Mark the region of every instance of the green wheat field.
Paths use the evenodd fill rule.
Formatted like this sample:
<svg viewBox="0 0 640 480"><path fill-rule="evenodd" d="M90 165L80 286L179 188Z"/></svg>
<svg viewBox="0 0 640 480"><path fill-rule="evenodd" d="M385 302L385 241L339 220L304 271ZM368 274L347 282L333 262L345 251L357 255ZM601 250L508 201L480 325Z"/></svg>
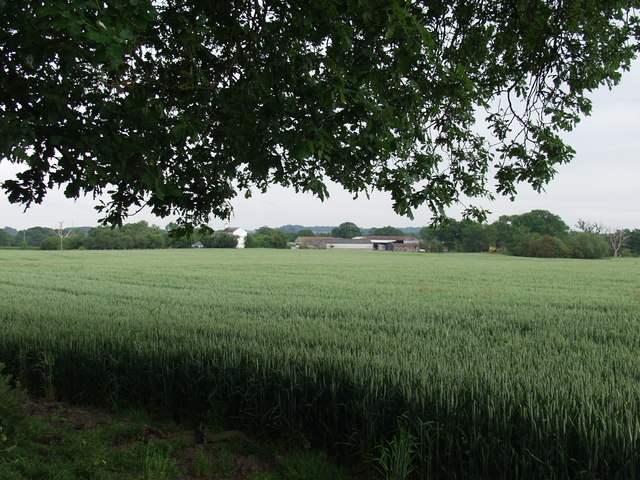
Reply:
<svg viewBox="0 0 640 480"><path fill-rule="evenodd" d="M627 479L640 477L640 259L577 260L520 258L486 254L401 254L370 252L197 249L140 251L0 251L0 361L33 393L70 401L119 408L141 406L181 418L218 418L262 431L300 435L312 443L345 455L413 457L413 478L544 478Z"/></svg>

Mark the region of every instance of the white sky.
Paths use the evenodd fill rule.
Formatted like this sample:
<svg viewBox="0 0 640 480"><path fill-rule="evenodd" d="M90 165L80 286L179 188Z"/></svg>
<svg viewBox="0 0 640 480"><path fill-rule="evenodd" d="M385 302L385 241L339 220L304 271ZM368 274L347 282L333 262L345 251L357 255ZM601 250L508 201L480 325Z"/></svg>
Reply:
<svg viewBox="0 0 640 480"><path fill-rule="evenodd" d="M482 205L494 213L488 219L495 220L498 216L524 213L534 209L545 209L557 214L571 227L580 218L612 227L627 228L640 228L640 60L635 60L630 72L625 72L621 84L611 91L605 88L592 93L593 107L591 116L583 120L574 131L564 137L576 151L576 156L570 164L560 166L555 178L541 195L523 185L514 203L502 198ZM265 225L276 227L287 224L316 225L337 225L346 221L351 221L362 227L393 225L398 227L423 226L429 223L431 216L427 209L417 210L413 221L394 214L388 195L375 192L370 199L362 198L354 200L338 186L330 185L330 199L322 202L309 195L297 194L290 190L275 186L267 194L257 195L250 199L239 198L234 202L235 214L230 223L250 230ZM0 225L21 229L36 226L56 227L61 220L65 226L95 226L100 216L93 208L96 203L90 197L75 201L66 199L61 191L55 190L48 194L43 204L33 206L25 212L22 206L10 204L3 192L0 192ZM127 221L145 220L164 227L172 218L160 219L143 210ZM19 169L5 161L0 164L0 183L9 178ZM451 209L450 215L460 218L461 207ZM225 222L221 220L212 220L211 225L217 229Z"/></svg>

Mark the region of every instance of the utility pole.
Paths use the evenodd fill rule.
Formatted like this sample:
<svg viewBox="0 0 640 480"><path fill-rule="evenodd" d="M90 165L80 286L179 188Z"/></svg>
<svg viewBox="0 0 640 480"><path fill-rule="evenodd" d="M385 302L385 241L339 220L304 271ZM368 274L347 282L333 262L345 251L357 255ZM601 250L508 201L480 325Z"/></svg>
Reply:
<svg viewBox="0 0 640 480"><path fill-rule="evenodd" d="M71 235L71 231L65 232L63 228L63 221L60 221L59 224L58 232L57 236L58 235L60 239L60 250L63 250L63 239L66 238Z"/></svg>

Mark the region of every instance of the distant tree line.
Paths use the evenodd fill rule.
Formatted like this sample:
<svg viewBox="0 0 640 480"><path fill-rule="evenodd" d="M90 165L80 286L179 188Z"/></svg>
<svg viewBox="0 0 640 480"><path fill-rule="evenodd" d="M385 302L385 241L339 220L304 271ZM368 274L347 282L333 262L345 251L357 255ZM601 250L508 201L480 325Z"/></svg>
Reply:
<svg viewBox="0 0 640 480"><path fill-rule="evenodd" d="M34 227L18 232L14 236L9 235L4 231L0 231L0 246L38 247L45 250L71 249L119 250L130 249L190 248L194 242L200 241L205 247L236 247L236 239L230 235L218 235L214 237L212 232L197 231L190 237L175 238L170 235L171 223L164 229L154 225L149 225L145 220L134 223L126 224L119 228L101 227L77 229L66 229L63 233L54 229L42 227Z"/></svg>
<svg viewBox="0 0 640 480"><path fill-rule="evenodd" d="M546 210L534 210L525 214L502 216L491 224L482 224L468 219L460 221L453 220L441 227L424 227L419 234L423 248L428 251L453 251L476 252L495 250L518 256L555 258L559 257L592 259L613 256L629 255L640 256L640 230L608 229L601 227L597 229L589 228L592 224L582 221L578 222L577 230L573 230L558 216ZM614 240L621 237L623 245Z"/></svg>
<svg viewBox="0 0 640 480"><path fill-rule="evenodd" d="M417 233L405 233L400 229L390 226L364 229L351 222L345 222L329 230L323 226L323 233L317 233L306 227L296 231L290 226L275 228L264 226L248 234L245 243L245 248L285 248L298 237L329 236L340 238L352 238L365 235L386 236L397 236L410 235L418 237L423 249L430 252L456 251L463 252L475 252L498 251L513 255L535 257L599 258L607 256L640 256L640 229L608 229L599 224L580 220L573 231L559 216L545 210L534 210L525 214L500 216L496 222L488 224L467 219L459 221L452 219L447 223L437 227L424 227ZM108 227L59 229L35 227L20 231L7 227L0 231L0 246L29 247L48 250L65 249L99 249L103 250L126 249L190 248L198 241L206 248L235 248L238 242L234 236L197 228L191 236L175 237L171 232L177 226L171 223L163 228L141 221L113 229Z"/></svg>

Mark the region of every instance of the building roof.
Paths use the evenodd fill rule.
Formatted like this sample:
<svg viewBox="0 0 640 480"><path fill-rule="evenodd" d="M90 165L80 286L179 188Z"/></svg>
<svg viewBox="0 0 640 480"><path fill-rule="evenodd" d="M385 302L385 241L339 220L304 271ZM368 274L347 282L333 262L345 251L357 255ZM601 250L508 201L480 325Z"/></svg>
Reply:
<svg viewBox="0 0 640 480"><path fill-rule="evenodd" d="M306 237L302 236L296 238L296 243L311 242L315 241L330 240L334 238L332 237Z"/></svg>
<svg viewBox="0 0 640 480"><path fill-rule="evenodd" d="M367 239L350 239L336 238L332 238L326 243L333 244L367 244L371 245L371 241Z"/></svg>
<svg viewBox="0 0 640 480"><path fill-rule="evenodd" d="M412 236L368 236L363 238L365 238L371 241L378 241L386 243L393 242L414 243L418 243L418 239Z"/></svg>

